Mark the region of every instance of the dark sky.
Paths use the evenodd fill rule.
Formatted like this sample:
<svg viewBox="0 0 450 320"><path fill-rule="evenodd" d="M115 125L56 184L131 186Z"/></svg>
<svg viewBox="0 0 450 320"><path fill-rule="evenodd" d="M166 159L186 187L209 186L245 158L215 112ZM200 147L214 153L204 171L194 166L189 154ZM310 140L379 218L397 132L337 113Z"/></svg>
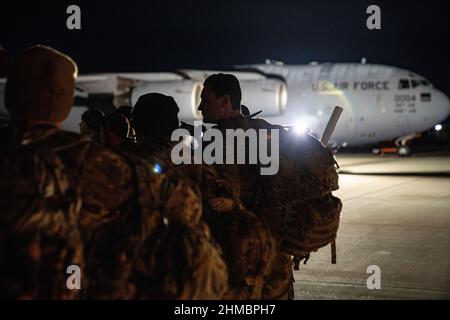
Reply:
<svg viewBox="0 0 450 320"><path fill-rule="evenodd" d="M25 2L4 0L0 9L0 44L12 55L34 43L45 43L70 54L79 64L80 73L111 71L150 71L186 68L228 67L236 64L259 63L270 57L291 64L301 64L313 61L326 62L359 62L362 57L366 57L368 62L398 66L421 74L429 79L434 85L450 94L449 72L450 68L450 5L448 0L408 1L319 1L230 1L137 1L133 0L115 1L45 1ZM69 31L66 27L66 7L71 4L78 4L81 8L81 31ZM367 7L371 4L380 5L382 29L373 31L366 29Z"/></svg>

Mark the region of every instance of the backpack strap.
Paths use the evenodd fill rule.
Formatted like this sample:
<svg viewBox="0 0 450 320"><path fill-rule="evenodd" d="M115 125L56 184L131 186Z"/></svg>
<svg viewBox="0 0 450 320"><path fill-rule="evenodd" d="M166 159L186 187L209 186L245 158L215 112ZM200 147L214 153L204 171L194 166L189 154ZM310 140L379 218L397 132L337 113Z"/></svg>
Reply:
<svg viewBox="0 0 450 320"><path fill-rule="evenodd" d="M332 264L336 264L336 242L334 239L331 243L331 262Z"/></svg>

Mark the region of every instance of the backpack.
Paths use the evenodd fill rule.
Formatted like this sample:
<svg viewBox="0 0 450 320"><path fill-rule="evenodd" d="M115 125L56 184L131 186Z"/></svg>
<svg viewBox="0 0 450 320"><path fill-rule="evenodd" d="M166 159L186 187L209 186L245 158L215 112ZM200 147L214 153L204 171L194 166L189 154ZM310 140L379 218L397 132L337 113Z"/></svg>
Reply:
<svg viewBox="0 0 450 320"><path fill-rule="evenodd" d="M324 147L320 141L310 134L299 135L290 130L277 126L271 126L279 129L279 170L277 174L270 176L260 176L255 204L255 212L261 213L279 236L282 250L294 256L295 269L298 269L298 264L303 258L307 259L311 253L331 243L332 252L332 263L336 263L335 241L337 234L342 206L340 199L332 195L332 191L338 190L338 181L337 164L331 151Z"/></svg>
<svg viewBox="0 0 450 320"><path fill-rule="evenodd" d="M81 198L76 186L70 183L66 168L58 154L44 143L38 142L11 146L0 158L1 179L0 184L0 206L3 211L0 220L0 268L2 272L0 295L6 298L25 299L69 299L78 298L79 290L68 290L66 283L67 277L66 268L71 265L78 265L82 270L83 264L83 251L77 224L77 220L81 206Z"/></svg>
<svg viewBox="0 0 450 320"><path fill-rule="evenodd" d="M139 257L134 266L134 283L136 283L136 299L181 300L219 300L228 288L228 274L227 267L222 257L222 251L212 238L209 229L206 224L200 223L194 226L180 221L166 222L168 223L160 224L146 240L139 253Z"/></svg>
<svg viewBox="0 0 450 320"><path fill-rule="evenodd" d="M228 268L229 276L229 289L226 293L223 298L227 300L240 299L261 299L262 282L264 277L269 274L273 263L273 258L276 253L276 244L268 228L261 219L249 211L245 210L237 210L229 212L209 212L205 217L205 221L208 225L214 238L219 244L223 252L223 256Z"/></svg>

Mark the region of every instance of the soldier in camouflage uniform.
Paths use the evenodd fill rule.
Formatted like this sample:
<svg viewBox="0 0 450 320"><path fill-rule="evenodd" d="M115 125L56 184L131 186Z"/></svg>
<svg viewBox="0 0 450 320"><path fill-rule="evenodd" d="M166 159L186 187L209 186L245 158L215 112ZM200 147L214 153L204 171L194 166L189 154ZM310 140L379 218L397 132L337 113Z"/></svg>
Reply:
<svg viewBox="0 0 450 320"><path fill-rule="evenodd" d="M178 183L173 192L177 194L179 198L186 199L180 208L174 208L172 203L167 204L168 210L162 213L164 217L173 220L179 220L194 225L200 221L202 212L202 207L200 202L190 202L190 199L196 199L201 197L198 181L202 178L200 166L194 166L187 177L178 167L173 165L170 156L170 151L174 144L170 139L171 132L178 127L178 120L176 115L178 111L178 107L173 98L160 94L147 94L140 98L133 110L132 117L132 125L135 129L137 136L137 142L133 142L129 140L123 142L118 148L128 155L141 158L151 165L154 172L159 172L170 178L173 183ZM189 189L184 187L189 185Z"/></svg>
<svg viewBox="0 0 450 320"><path fill-rule="evenodd" d="M232 177L243 204L261 217L271 227L272 233L277 239L278 251L271 273L265 278L262 299L294 299L293 284L292 256L295 256L296 268L300 259L308 257L309 253L333 241L336 235L341 207L340 200L330 194L338 187L334 156L316 139L309 135L299 139L292 139L281 126L272 125L263 120L241 115L240 110L241 91L238 80L233 75L215 74L205 80L201 97L202 101L199 107L205 122L217 123L217 128L223 131L227 129L278 129L280 134L280 171L274 176L260 176L259 165L224 165L216 166L221 174Z"/></svg>
<svg viewBox="0 0 450 320"><path fill-rule="evenodd" d="M136 288L134 297L140 299L219 299L227 288L228 273L219 248L211 239L208 227L200 225L202 206L199 192L186 180L181 180L166 172L162 175L163 161L159 158L148 155L150 151L147 147L155 144L145 144L142 136L139 144L125 139L115 146L120 153L137 167L139 180L147 182L153 177L160 177L162 182L158 185L148 185L152 199L151 203L142 203L140 207L148 211L155 211L154 204L158 204L158 217L162 219L164 223L158 225L156 234L147 230L146 234L151 236L142 237L141 241L132 246L136 258L132 272ZM147 118L135 113L135 122L145 123ZM171 262L177 257L186 259L183 263L172 265ZM118 232L124 228L121 221L114 225ZM105 241L105 245L103 250L108 250L109 242ZM103 238L108 239L109 230ZM178 233L174 230L184 230ZM144 126L148 128L149 122Z"/></svg>
<svg viewBox="0 0 450 320"><path fill-rule="evenodd" d="M184 200L198 204L199 200L192 192L187 199L180 199L174 191L181 188L161 175L155 174L147 164L100 145L88 138L74 133L65 132L59 129L60 123L67 117L73 102L73 94L77 67L71 59L55 50L44 46L34 46L22 54L8 79L5 92L5 104L11 116L12 132L8 144L1 145L0 167L2 179L0 187L2 213L0 217L0 235L2 239L0 250L0 291L3 297L31 299L39 298L70 299L82 297L97 299L113 298L128 299L138 296L135 283L136 265L147 239L164 223L161 211L169 202L174 210L182 207ZM81 269L81 291L66 288L66 268L70 265L78 265ZM216 299L222 295L223 285L215 296L210 286L198 292L197 296Z"/></svg>
<svg viewBox="0 0 450 320"><path fill-rule="evenodd" d="M89 109L82 114L81 119L79 126L80 133L89 137L93 140L99 143L104 143L104 131L105 115L101 110L97 109Z"/></svg>
<svg viewBox="0 0 450 320"><path fill-rule="evenodd" d="M72 299L79 298L79 290L69 290L66 285L66 268L70 265L76 265L84 269L83 248L77 225L80 212L81 198L61 160L45 142L58 130L55 125L66 117L73 101L73 89L76 73L76 68L72 61L56 51L43 47L35 47L26 51L21 55L8 78L5 91L5 104L10 113L11 125L8 129L9 134L2 137L0 161L0 206L2 210L0 217L0 290L2 298L15 299ZM82 286L86 285L82 274Z"/></svg>
<svg viewBox="0 0 450 320"><path fill-rule="evenodd" d="M210 76L205 80L203 90L201 96L201 102L198 109L202 114L204 121L217 124L216 128L223 132L227 129L246 129L251 128L258 129L264 127L255 122L249 122L246 118L241 115L240 110L241 92L238 80L232 75L219 74ZM270 274L265 277L263 286L262 299L286 299L291 297L293 276L291 265L290 257L280 250L278 235L275 231L271 233L277 238L278 253L276 257ZM255 209L254 203L257 196L259 173L259 169L257 165L237 165L228 164L215 166L222 175L234 180L234 184L236 191L239 195L245 207L251 210ZM255 211L255 213L265 220L265 217L261 215L261 212ZM276 230L270 224L272 231Z"/></svg>
<svg viewBox="0 0 450 320"><path fill-rule="evenodd" d="M227 263L229 275L229 289L224 293L223 299L261 299L262 279L270 270L271 257L274 253L275 244L267 226L251 212L245 210L239 198L227 177L221 177L213 167L205 164L192 164L174 165L170 157L172 149L177 142L170 141L170 136L173 130L178 128L178 107L173 98L155 93L151 93L140 97L133 110L132 121L137 133L137 143L125 145L125 149L144 158L159 161L165 173L178 180L189 182L203 198L203 207L202 222L188 218L189 222L201 225L206 222L215 238L221 246L224 258Z"/></svg>

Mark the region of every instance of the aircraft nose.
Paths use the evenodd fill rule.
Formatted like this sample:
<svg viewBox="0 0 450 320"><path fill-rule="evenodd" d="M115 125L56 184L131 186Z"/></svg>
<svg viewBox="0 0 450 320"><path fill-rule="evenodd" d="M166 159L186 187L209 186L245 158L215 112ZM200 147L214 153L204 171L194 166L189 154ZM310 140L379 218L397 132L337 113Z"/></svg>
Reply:
<svg viewBox="0 0 450 320"><path fill-rule="evenodd" d="M434 99L435 110L434 111L435 115L438 120L438 121L442 121L446 119L449 116L450 112L450 101L449 99L443 92L436 90L433 95L432 99Z"/></svg>

